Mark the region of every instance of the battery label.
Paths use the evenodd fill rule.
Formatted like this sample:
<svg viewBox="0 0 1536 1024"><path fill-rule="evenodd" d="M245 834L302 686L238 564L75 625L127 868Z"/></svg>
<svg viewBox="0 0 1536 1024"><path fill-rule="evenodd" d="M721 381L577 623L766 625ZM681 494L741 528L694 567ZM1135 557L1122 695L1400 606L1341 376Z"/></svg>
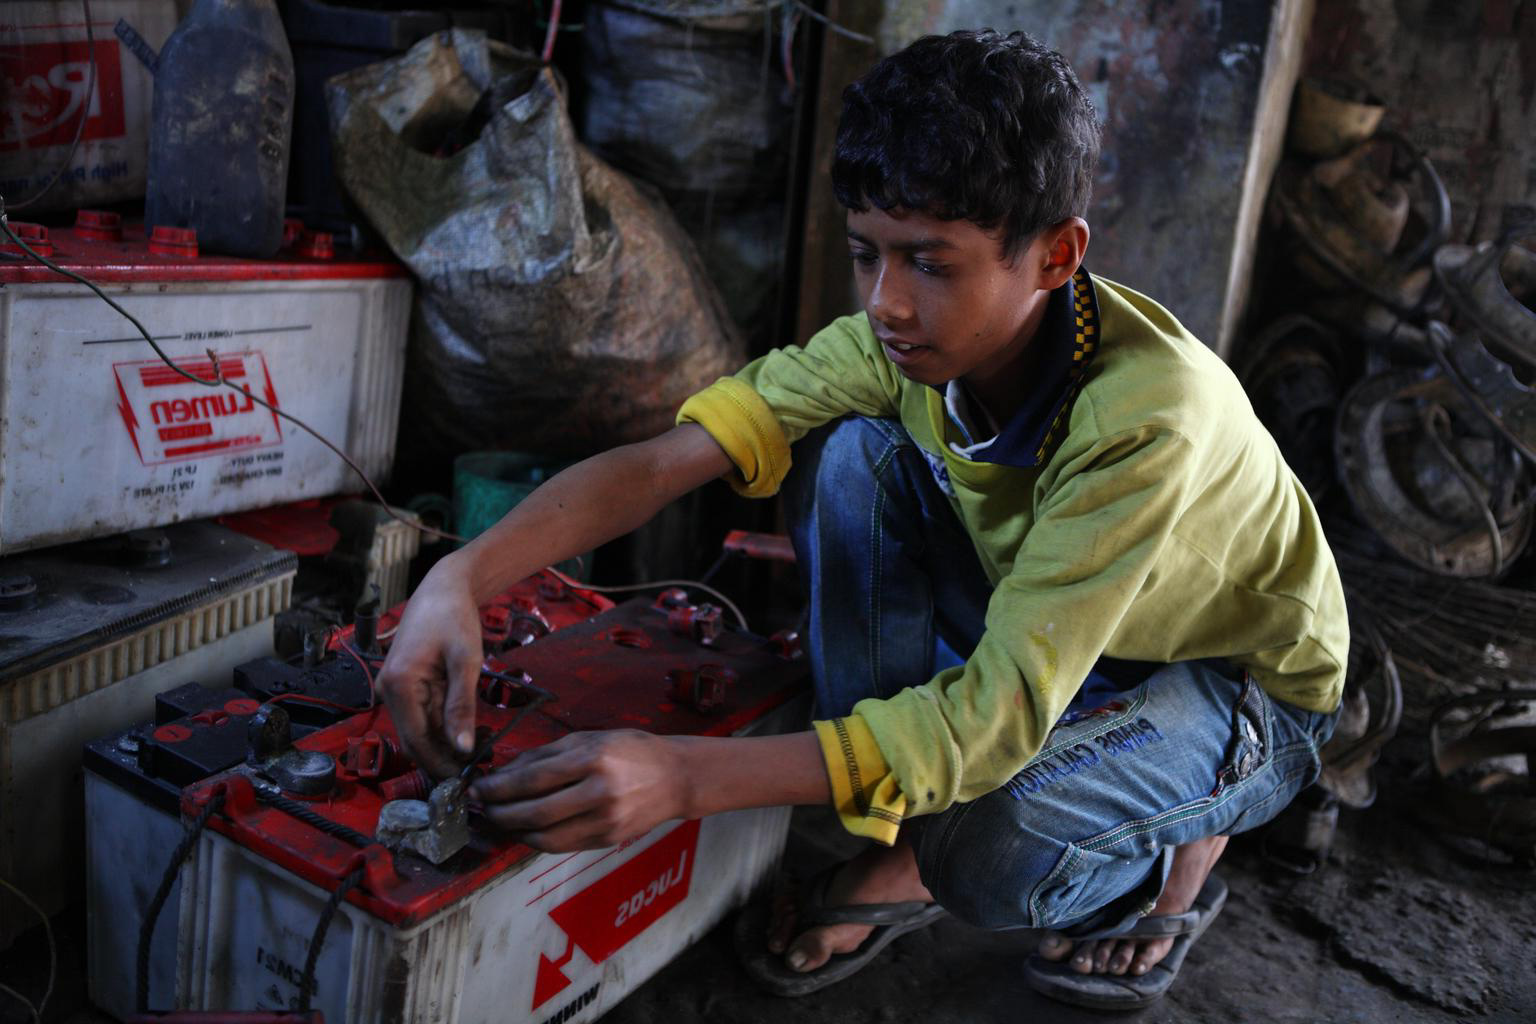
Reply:
<svg viewBox="0 0 1536 1024"><path fill-rule="evenodd" d="M601 964L683 901L689 892L700 831L699 820L688 821L602 878L549 911L550 916L568 936L566 950L556 961L540 953L532 1006L534 1011L572 983L562 970L571 961L577 948L594 964Z"/></svg>
<svg viewBox="0 0 1536 1024"><path fill-rule="evenodd" d="M233 387L213 387L196 383L158 359L113 364L119 398L118 410L142 462L147 466L187 459L204 458L276 446L283 440L279 417L253 400L255 395L276 408L279 401L263 354L255 351L216 354L217 359L183 360L177 364L190 374L212 381L219 372Z"/></svg>
<svg viewBox="0 0 1536 1024"><path fill-rule="evenodd" d="M119 43L116 39L97 40L91 49L85 41L8 45L0 57L0 73L5 85L0 96L0 152L70 145L78 132L82 141L122 137L126 132ZM96 63L95 88L88 91L91 79L91 56Z"/></svg>

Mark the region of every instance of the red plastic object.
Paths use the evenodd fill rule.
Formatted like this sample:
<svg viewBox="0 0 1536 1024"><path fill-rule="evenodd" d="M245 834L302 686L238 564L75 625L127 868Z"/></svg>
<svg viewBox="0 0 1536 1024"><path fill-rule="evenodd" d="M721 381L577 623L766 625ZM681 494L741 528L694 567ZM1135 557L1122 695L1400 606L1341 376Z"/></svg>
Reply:
<svg viewBox="0 0 1536 1024"><path fill-rule="evenodd" d="M28 222L10 222L9 226L14 234L38 255L52 257L54 250L50 237L49 229L42 225ZM0 252L30 258L20 246L7 239L0 246ZM41 268L46 273L53 273L45 268Z"/></svg>
<svg viewBox="0 0 1536 1024"><path fill-rule="evenodd" d="M152 229L147 246L149 252L156 255L189 260L197 259L199 252L195 229L157 225Z"/></svg>
<svg viewBox="0 0 1536 1024"><path fill-rule="evenodd" d="M305 500L275 507L219 517L219 524L276 548L291 551L303 557L323 556L333 551L340 539L339 531L330 525L330 517L334 506L345 498L306 499Z"/></svg>
<svg viewBox="0 0 1536 1024"><path fill-rule="evenodd" d="M386 802L402 799L426 799L432 787L432 780L420 769L414 769L407 773L382 782L379 787L382 799Z"/></svg>
<svg viewBox="0 0 1536 1024"><path fill-rule="evenodd" d="M36 248L33 241L51 242L50 249L37 251L98 283L157 283L395 278L408 276L405 268L385 254L336 258L334 252L327 258L304 257L291 246L272 259L255 259L200 253L196 248L173 233L187 231L166 226L150 229L141 223L118 221L116 238L102 239L100 224L87 221L68 228L49 229L12 222L12 228ZM51 283L61 280L55 272L34 261L0 261L0 284ZM302 239L302 223L294 240Z"/></svg>
<svg viewBox="0 0 1536 1024"><path fill-rule="evenodd" d="M318 260L329 260L334 259L334 238L331 233L305 230L302 234L297 246L297 254L304 258Z"/></svg>
<svg viewBox="0 0 1536 1024"><path fill-rule="evenodd" d="M77 213L74 231L82 238L94 241L116 242L121 240L123 236L121 216L115 212L80 209Z"/></svg>
<svg viewBox="0 0 1536 1024"><path fill-rule="evenodd" d="M786 535L759 533L737 530L728 533L723 544L723 549L728 552L758 559L784 562L792 564L796 562L796 556L790 539Z"/></svg>
<svg viewBox="0 0 1536 1024"><path fill-rule="evenodd" d="M293 246L305 232L305 227L302 219L292 218L284 218L282 248L287 249Z"/></svg>
<svg viewBox="0 0 1536 1024"><path fill-rule="evenodd" d="M555 692L557 699L522 715L513 729L495 743L488 763L493 769L511 762L518 754L577 731L635 727L659 735L729 736L807 690L805 663L783 662L767 640L730 630L709 650L673 634L648 600L638 598L519 649L515 669L490 658L495 671L525 671L534 684ZM224 809L210 819L208 827L320 888L332 891L361 861L368 869L364 882L347 894L347 899L385 923L408 928L463 901L535 853L515 840L473 823L470 845L441 867L404 854L394 859L378 844L360 852L348 843L256 800L247 779L232 772L184 789L182 812L193 816L219 792L225 793ZM378 788L343 778L332 795L310 808L328 819L368 835L374 834L382 804L405 784L394 778ZM363 713L298 740L297 747L340 757L352 741L373 734L399 740L389 716L382 709ZM499 731L522 709L499 709L480 703L476 709L478 727ZM687 701L673 699L671 673L688 674ZM614 632L642 635L646 642L638 646L618 646L607 639Z"/></svg>

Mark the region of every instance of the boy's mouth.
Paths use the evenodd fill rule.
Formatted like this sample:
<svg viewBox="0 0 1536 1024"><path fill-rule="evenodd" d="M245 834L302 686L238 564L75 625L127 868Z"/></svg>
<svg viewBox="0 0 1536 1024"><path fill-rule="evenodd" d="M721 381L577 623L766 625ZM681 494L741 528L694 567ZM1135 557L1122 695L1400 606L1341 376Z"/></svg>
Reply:
<svg viewBox="0 0 1536 1024"><path fill-rule="evenodd" d="M920 345L899 339L882 337L880 341L887 356L894 363L899 366L907 365L925 355L930 349L926 346Z"/></svg>

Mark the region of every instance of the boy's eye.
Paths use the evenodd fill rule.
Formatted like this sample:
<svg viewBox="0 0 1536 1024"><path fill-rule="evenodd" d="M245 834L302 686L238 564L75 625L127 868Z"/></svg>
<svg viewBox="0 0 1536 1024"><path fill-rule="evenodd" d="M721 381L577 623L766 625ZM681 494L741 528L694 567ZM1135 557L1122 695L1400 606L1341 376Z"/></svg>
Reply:
<svg viewBox="0 0 1536 1024"><path fill-rule="evenodd" d="M862 266L872 266L878 259L878 255L874 251L863 249L852 249L851 256L854 262Z"/></svg>
<svg viewBox="0 0 1536 1024"><path fill-rule="evenodd" d="M930 262L925 260L918 259L914 259L913 264L919 272L929 275L941 275L945 269L945 265Z"/></svg>

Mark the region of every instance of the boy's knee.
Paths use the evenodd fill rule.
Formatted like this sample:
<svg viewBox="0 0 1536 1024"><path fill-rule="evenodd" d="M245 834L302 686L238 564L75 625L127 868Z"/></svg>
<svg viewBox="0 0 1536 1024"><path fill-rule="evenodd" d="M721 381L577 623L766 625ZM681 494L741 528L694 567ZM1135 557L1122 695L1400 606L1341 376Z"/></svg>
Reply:
<svg viewBox="0 0 1536 1024"><path fill-rule="evenodd" d="M956 918L975 927L994 930L1023 927L1047 927L1053 922L1042 919L1042 907L1033 904L1044 883L1056 871L1067 848L1064 843L1019 823L1017 816L995 806L995 801L1012 799L999 792L969 804L961 804L939 815L912 819L907 825L912 829L920 878L935 900Z"/></svg>
<svg viewBox="0 0 1536 1024"><path fill-rule="evenodd" d="M818 471L819 480L836 484L845 484L850 480L875 477L880 466L895 448L912 446L912 442L902 427L895 421L848 415L831 425L822 443Z"/></svg>

